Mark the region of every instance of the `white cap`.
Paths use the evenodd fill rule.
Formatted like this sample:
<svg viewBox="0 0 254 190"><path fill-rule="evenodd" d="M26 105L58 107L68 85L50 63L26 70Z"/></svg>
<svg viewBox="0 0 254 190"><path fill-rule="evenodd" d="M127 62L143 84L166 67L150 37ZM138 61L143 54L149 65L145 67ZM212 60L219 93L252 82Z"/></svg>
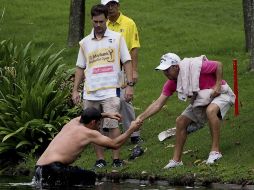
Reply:
<svg viewBox="0 0 254 190"><path fill-rule="evenodd" d="M173 53L168 53L164 55L163 55L160 60L160 65L155 68L157 70L165 70L169 68L169 67L173 65L177 65L181 60L179 56Z"/></svg>
<svg viewBox="0 0 254 190"><path fill-rule="evenodd" d="M113 1L119 3L119 0L101 0L101 4L105 5L110 2Z"/></svg>

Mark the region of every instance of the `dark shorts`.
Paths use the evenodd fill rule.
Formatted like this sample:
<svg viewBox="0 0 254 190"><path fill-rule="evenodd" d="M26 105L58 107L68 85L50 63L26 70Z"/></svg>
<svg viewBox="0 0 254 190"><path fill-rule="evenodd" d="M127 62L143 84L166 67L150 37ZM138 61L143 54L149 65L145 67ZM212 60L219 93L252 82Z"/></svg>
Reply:
<svg viewBox="0 0 254 190"><path fill-rule="evenodd" d="M91 185L95 185L96 178L96 174L92 171L87 170L80 168L76 166L69 166L58 162L55 162L50 164L41 166L36 164L35 169L35 175L34 180L35 178L35 184L41 187L54 186L64 186L83 185L87 186Z"/></svg>

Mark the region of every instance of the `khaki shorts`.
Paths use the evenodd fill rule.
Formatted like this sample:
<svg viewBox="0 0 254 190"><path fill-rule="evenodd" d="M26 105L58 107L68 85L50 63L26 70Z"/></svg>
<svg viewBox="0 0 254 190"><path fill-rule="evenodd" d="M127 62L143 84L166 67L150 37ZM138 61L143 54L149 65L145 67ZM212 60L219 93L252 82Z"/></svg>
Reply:
<svg viewBox="0 0 254 190"><path fill-rule="evenodd" d="M231 89L229 88L227 93L222 94L212 100L211 103L215 104L219 107L220 111L218 114L219 119L223 119L230 108L234 103L235 101L235 96ZM204 125L207 120L207 117L206 112L207 106L202 106L194 107L191 105L189 105L182 113L181 115L183 115L187 117L199 125Z"/></svg>
<svg viewBox="0 0 254 190"><path fill-rule="evenodd" d="M120 111L120 98L118 97L113 97L98 101L90 100L84 100L83 103L83 108L85 109L89 107L93 107L101 111L102 112L115 112L119 113ZM119 126L117 120L108 118L104 118L102 124L102 128L116 128Z"/></svg>

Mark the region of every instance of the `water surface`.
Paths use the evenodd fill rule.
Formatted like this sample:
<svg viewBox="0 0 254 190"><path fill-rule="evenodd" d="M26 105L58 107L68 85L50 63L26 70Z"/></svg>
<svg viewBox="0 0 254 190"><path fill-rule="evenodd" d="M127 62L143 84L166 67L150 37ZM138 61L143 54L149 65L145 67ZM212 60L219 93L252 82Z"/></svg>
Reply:
<svg viewBox="0 0 254 190"><path fill-rule="evenodd" d="M155 185L151 185L144 182L144 183L137 180L129 180L126 182L117 183L105 182L97 182L95 186L91 187L78 187L80 186L62 188L64 187L58 188L49 188L47 189L62 190L180 190L193 189L204 190L208 190L208 188L202 187L174 187L166 185L167 184L162 182ZM31 181L31 177L26 177L22 176L18 177L8 176L0 176L0 189L3 190L35 190L39 189L44 190L46 188L40 188L33 186L32 182Z"/></svg>

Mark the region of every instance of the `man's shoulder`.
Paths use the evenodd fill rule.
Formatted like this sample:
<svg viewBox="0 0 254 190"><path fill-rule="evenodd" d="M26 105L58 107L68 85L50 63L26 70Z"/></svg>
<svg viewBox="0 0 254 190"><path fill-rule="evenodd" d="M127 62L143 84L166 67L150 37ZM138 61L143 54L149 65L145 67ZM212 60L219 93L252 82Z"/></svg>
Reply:
<svg viewBox="0 0 254 190"><path fill-rule="evenodd" d="M121 33L113 31L108 28L107 30L107 34L110 36L115 36L120 37L121 35Z"/></svg>
<svg viewBox="0 0 254 190"><path fill-rule="evenodd" d="M79 44L82 44L87 41L91 40L91 34L88 35L84 37L84 38L79 41Z"/></svg>
<svg viewBox="0 0 254 190"><path fill-rule="evenodd" d="M121 14L120 17L121 17L121 21L125 23L133 25L134 24L135 26L135 23L133 19L125 15Z"/></svg>

